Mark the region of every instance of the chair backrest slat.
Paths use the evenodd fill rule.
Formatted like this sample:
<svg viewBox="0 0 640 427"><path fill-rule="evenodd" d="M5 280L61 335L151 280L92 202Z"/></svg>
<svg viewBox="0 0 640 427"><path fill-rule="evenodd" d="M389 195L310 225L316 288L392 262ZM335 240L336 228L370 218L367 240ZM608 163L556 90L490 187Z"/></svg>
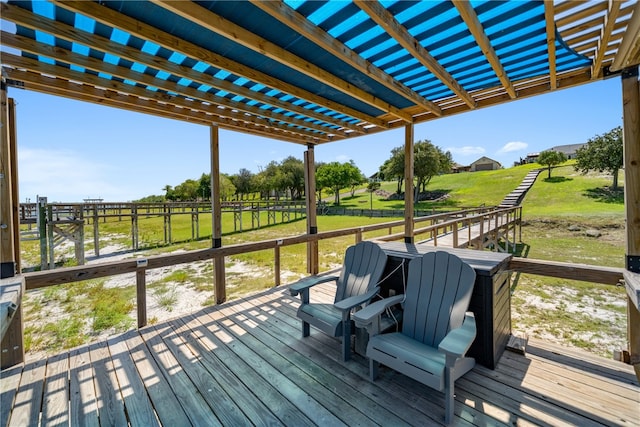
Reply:
<svg viewBox="0 0 640 427"><path fill-rule="evenodd" d="M364 241L349 247L346 252L343 267L337 285L335 300L337 302L354 295L359 295L364 293L373 288L378 286L386 265L387 257L383 250L377 244L368 241Z"/></svg>
<svg viewBox="0 0 640 427"><path fill-rule="evenodd" d="M456 256L443 251L437 251L428 253L419 258L412 259L409 265L407 293L404 307L403 334L436 348L440 342L450 330L461 326L465 313L468 308L475 279L475 271Z"/></svg>

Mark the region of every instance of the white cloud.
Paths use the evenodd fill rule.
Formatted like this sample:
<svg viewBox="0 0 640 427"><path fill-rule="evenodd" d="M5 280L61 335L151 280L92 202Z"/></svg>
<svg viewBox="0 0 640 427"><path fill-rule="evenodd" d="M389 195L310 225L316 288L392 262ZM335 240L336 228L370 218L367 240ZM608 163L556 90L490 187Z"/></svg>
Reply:
<svg viewBox="0 0 640 427"><path fill-rule="evenodd" d="M485 153L487 151L483 147L475 146L465 146L461 147L448 147L443 150L448 151L454 154L462 156L475 156L480 155Z"/></svg>
<svg viewBox="0 0 640 427"><path fill-rule="evenodd" d="M127 200L130 190L124 185L120 189L112 183L122 178L111 172L107 166L81 156L77 153L69 150L39 149L22 148L18 154L19 164L18 168L21 199L29 198L33 201L36 196L46 196L51 201L73 202L89 197L95 198L99 197L110 200Z"/></svg>
<svg viewBox="0 0 640 427"><path fill-rule="evenodd" d="M345 163L350 161L351 159L350 157L344 154L342 154L337 156L336 157L336 161L341 163Z"/></svg>
<svg viewBox="0 0 640 427"><path fill-rule="evenodd" d="M521 151L525 150L528 146L528 144L523 142L517 141L513 141L515 142L509 142L504 145L499 151L498 149L498 153L507 153L512 152Z"/></svg>

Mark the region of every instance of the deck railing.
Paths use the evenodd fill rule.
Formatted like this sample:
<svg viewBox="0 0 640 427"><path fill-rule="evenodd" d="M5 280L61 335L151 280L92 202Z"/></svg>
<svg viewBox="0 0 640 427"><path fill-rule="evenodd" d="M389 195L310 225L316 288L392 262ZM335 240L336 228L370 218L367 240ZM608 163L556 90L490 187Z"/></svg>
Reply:
<svg viewBox="0 0 640 427"><path fill-rule="evenodd" d="M237 255L266 250L274 250L273 261L274 286L281 284L280 267L281 263L280 248L293 245L313 242L353 235L355 243L361 241L364 234L386 229L388 234L374 239L387 241L400 240L404 237L404 233L393 233L393 228L404 226L404 220L390 222L302 235L190 251L182 253L160 255L134 259L26 273L23 276L26 291L52 286L129 273L136 273L137 301L137 324L139 328L147 324L146 295L146 271L153 269L206 260L222 259ZM516 238L516 231L521 221L521 207L495 209L485 207L419 218L415 218L414 222L423 226L415 229L415 236L428 235L433 245L438 246L438 239L448 234L453 237L454 247L460 247L460 242L464 242L465 247L483 248L488 244L496 244L500 236L504 237L512 233L514 246ZM509 270L520 273L529 273L545 276L607 284L618 284L623 278L623 269L536 260L514 257L510 263ZM480 227L480 234L473 238L468 232L473 226ZM485 236L483 229L491 231ZM505 247L509 250L509 242Z"/></svg>

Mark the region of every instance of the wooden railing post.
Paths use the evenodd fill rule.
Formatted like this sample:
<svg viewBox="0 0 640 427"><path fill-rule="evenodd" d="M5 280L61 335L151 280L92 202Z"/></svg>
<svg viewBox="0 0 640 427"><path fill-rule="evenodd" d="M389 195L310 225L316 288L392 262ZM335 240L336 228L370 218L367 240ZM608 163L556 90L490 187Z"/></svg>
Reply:
<svg viewBox="0 0 640 427"><path fill-rule="evenodd" d="M138 329L147 325L146 291L146 273L147 259L137 259L136 282L137 306L137 315Z"/></svg>
<svg viewBox="0 0 640 427"><path fill-rule="evenodd" d="M457 221L452 224L453 238L453 247L456 248L458 247L458 225Z"/></svg>
<svg viewBox="0 0 640 427"><path fill-rule="evenodd" d="M274 271L275 287L280 286L281 282L281 265L280 248L279 244L274 247Z"/></svg>
<svg viewBox="0 0 640 427"><path fill-rule="evenodd" d="M94 204L93 207L92 214L94 245L94 253L96 257L100 257L99 231L98 222L99 224L98 215L98 211L97 204Z"/></svg>

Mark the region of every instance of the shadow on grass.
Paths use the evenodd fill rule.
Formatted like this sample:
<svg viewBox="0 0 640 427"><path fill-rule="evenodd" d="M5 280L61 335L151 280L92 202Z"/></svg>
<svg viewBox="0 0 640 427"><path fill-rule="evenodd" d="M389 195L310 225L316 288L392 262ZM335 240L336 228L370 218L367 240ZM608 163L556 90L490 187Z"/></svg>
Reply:
<svg viewBox="0 0 640 427"><path fill-rule="evenodd" d="M601 187L599 188L587 189L584 194L588 197L600 202L607 203L620 204L624 204L624 191L623 187L619 187L615 190L610 187Z"/></svg>
<svg viewBox="0 0 640 427"><path fill-rule="evenodd" d="M567 178L562 176L559 176L555 177L546 178L542 181L549 183L560 183L574 180L571 178Z"/></svg>

